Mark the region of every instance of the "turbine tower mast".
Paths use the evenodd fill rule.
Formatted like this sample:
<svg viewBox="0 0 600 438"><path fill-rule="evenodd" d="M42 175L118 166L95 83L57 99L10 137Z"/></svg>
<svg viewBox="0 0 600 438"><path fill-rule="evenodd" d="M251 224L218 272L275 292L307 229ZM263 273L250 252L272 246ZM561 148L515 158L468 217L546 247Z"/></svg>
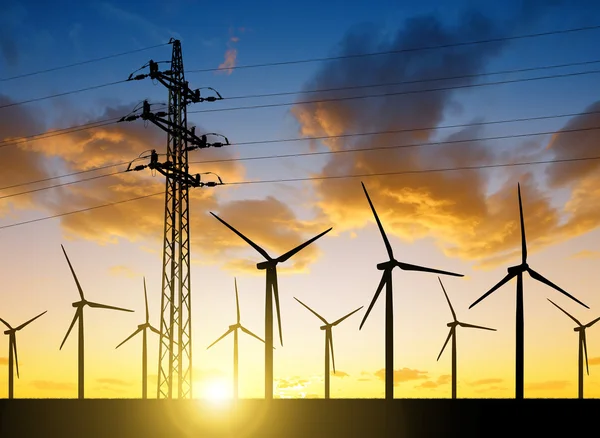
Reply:
<svg viewBox="0 0 600 438"><path fill-rule="evenodd" d="M206 135L196 136L194 127L188 129L187 104L206 101L213 102L223 98L214 90L217 96L200 97L200 89L191 90L184 76L181 41L171 38L172 56L169 70L159 71L158 62L151 61L141 68L149 67L150 74L129 75L129 80L140 80L148 77L159 82L169 90L168 110L154 113L150 111L150 103L144 101L142 115L127 115L119 121L130 121L140 118L150 121L168 133L166 162L159 164L157 152L152 151L149 165L129 166L128 171L141 170L147 167L163 174L166 178L162 280L160 334L158 376L157 398L192 398L192 348L191 299L189 211L188 187L215 186L223 182L200 182L200 174L193 176L188 173L188 151L212 146L219 147L230 143L208 143Z"/></svg>

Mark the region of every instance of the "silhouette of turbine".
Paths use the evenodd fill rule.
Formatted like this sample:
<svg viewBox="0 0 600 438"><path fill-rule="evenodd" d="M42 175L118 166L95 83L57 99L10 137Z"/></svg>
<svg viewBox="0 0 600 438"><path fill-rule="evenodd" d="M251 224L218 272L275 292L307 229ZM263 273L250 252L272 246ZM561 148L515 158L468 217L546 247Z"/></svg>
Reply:
<svg viewBox="0 0 600 438"><path fill-rule="evenodd" d="M152 326L149 322L149 313L145 277L143 280L144 287L145 309L146 318L144 323L139 325L137 329L128 337L114 348L118 348L137 334L142 332L142 340L143 344L142 351L142 398L147 400L147 329L149 329L160 336L161 334L159 330Z"/></svg>
<svg viewBox="0 0 600 438"><path fill-rule="evenodd" d="M234 278L236 301L236 305L237 315L236 324L230 325L228 330L219 338L207 347L207 350L224 338L229 334L233 332L234 336L233 365L233 375L234 385L233 389L234 393L234 400L238 400L239 379L238 362L238 329L264 343L264 340L241 325L240 317L239 299L237 285L237 280Z"/></svg>
<svg viewBox="0 0 600 438"><path fill-rule="evenodd" d="M456 332L456 327L459 326L467 328L483 329L484 330L496 331L496 329L464 323L457 320L456 314L451 303L439 276L438 279L451 311L453 319L454 320L446 325L450 328L449 333L437 358L438 362L450 339L452 339L452 388L452 398L457 399L457 355Z"/></svg>
<svg viewBox="0 0 600 438"><path fill-rule="evenodd" d="M325 331L325 399L330 399L330 365L329 358L331 350L331 359L333 367L333 372L335 375L335 365L332 335L332 328L359 310L363 308L363 306L360 307L332 323L329 323L315 311L295 297L294 297L297 301L321 320L325 325L321 326L320 329Z"/></svg>
<svg viewBox="0 0 600 438"><path fill-rule="evenodd" d="M265 311L265 398L269 400L273 399L273 305L272 300L274 297L276 309L280 341L283 346L278 287L276 265L286 261L301 250L330 231L332 227L289 251L277 258L273 259L267 252L223 220L211 212L213 216L246 242L262 255L267 260L256 264L258 270L266 270L266 288Z"/></svg>
<svg viewBox="0 0 600 438"><path fill-rule="evenodd" d="M393 368L394 358L393 325L392 272L395 267L405 270L417 271L441 274L461 277L464 275L415 265L397 261L394 257L392 249L388 239L366 189L365 185L361 182L363 189L373 213L387 250L389 260L385 262L377 264L377 269L383 271L383 274L374 296L360 325L359 329L361 329L380 294L384 285L386 286L385 327L385 394L386 400L393 400L394 396L393 389Z"/></svg>
<svg viewBox="0 0 600 438"><path fill-rule="evenodd" d="M14 373L13 369L16 365L17 376L19 379L19 373L17 349L16 336L16 332L20 330L47 312L45 311L24 323L14 328L7 322L0 317L0 321L9 329L3 332L9 336L8 378L8 398L12 399L14 395Z"/></svg>
<svg viewBox="0 0 600 438"><path fill-rule="evenodd" d="M559 306L549 299L548 299L551 303L573 320L578 326L574 328L574 331L579 333L579 341L578 364L578 398L583 399L584 387L583 361L585 353L585 363L588 376L589 374L589 370L587 350L586 335L585 330L593 325L600 320L600 317L597 318L586 324L583 324Z"/></svg>
<svg viewBox="0 0 600 438"><path fill-rule="evenodd" d="M468 307L470 309L499 288L515 277L517 278L516 313L516 329L515 333L516 337L515 374L515 399L523 399L524 391L524 320L523 297L523 273L527 271L532 278L551 287L587 308L590 308L528 266L527 261L527 251L524 222L520 186L518 183L518 194L520 218L522 254L522 260L521 264L507 268L508 274L487 292Z"/></svg>
<svg viewBox="0 0 600 438"><path fill-rule="evenodd" d="M70 269L78 289L81 300L77 302L72 303L72 306L76 308L76 312L67 332L61 344L59 349L63 349L62 348L77 320L79 320L78 331L78 399L84 399L84 335L83 314L83 310L86 305L93 308L99 308L123 311L134 312L131 310L87 301L84 296L83 291L69 259L63 245L60 245L66 258Z"/></svg>

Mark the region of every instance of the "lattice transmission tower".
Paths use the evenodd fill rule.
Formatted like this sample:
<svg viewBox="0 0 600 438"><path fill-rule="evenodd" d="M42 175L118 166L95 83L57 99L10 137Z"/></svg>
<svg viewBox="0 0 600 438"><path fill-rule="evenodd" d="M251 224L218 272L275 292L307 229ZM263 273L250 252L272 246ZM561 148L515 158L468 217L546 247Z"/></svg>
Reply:
<svg viewBox="0 0 600 438"><path fill-rule="evenodd" d="M191 90L185 80L180 40L171 39L172 57L169 70L159 71L159 63L151 60L141 68L150 68L147 74L130 75L129 80L140 80L148 77L159 82L168 89L169 97L166 111L152 112L149 101L143 101L142 114L125 116L119 121L130 121L140 118L152 123L168 133L166 162L158 162L159 155L154 149L150 155L141 158L150 158L149 164L133 166L131 162L127 171L134 171L149 168L163 174L166 179L162 278L161 311L158 368L157 398L192 398L192 334L190 256L189 204L188 188L192 187L215 186L223 183L217 175L218 181L202 182L200 174L192 175L188 172L188 152L197 148L219 147L229 143L218 142L208 143L206 135L196 136L194 127L188 130L187 109L188 104L207 101L212 102L223 98L214 90L217 96L200 97L200 89Z"/></svg>

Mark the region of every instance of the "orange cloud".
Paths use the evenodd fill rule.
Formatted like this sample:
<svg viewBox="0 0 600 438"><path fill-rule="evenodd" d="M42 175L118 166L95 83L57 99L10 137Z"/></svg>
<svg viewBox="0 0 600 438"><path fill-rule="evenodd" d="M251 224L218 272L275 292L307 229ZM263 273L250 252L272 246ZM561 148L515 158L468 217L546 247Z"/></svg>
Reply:
<svg viewBox="0 0 600 438"><path fill-rule="evenodd" d="M338 370L334 373L335 372L331 371L331 376L342 378L351 376L348 373L343 371Z"/></svg>
<svg viewBox="0 0 600 438"><path fill-rule="evenodd" d="M414 387L416 388L429 389L434 389L439 387L440 386L450 383L451 379L451 375L440 375L435 381L431 380L428 380Z"/></svg>
<svg viewBox="0 0 600 438"><path fill-rule="evenodd" d="M6 357L0 357L0 365L8 365L9 361L8 363L8 358Z"/></svg>
<svg viewBox="0 0 600 438"><path fill-rule="evenodd" d="M41 380L37 380L30 383L37 389L41 390L60 391L72 391L76 389L76 385L71 383Z"/></svg>
<svg viewBox="0 0 600 438"><path fill-rule="evenodd" d="M269 251L285 252L326 228L321 224L298 219L289 207L275 198L269 198L246 201L219 202L217 197L220 190L235 190L235 186L190 189L190 226L192 257L196 260L208 260L202 256L210 256L210 263L222 264L229 269L235 269L246 260L252 260L247 269L253 272L261 256L249 250L245 243L207 212L214 211ZM166 136L150 124L147 129L140 123L131 122L112 125L53 137L40 141L32 141L4 149L13 164L0 177L0 184L5 185L45 178L58 174L76 172L120 162L128 162L151 148L163 151ZM62 217L58 219L67 239L84 239L103 244L115 244L122 240L138 243L145 248L155 246L161 253L164 216L164 194ZM35 193L0 200L0 216L11 214L16 208L40 211L40 215L52 215L165 191L164 177L145 170L138 172L119 172L115 175ZM231 161L226 163L192 164L190 173L210 171L217 173L224 181L243 180L245 170L239 162ZM31 122L32 129L41 129L31 114L23 110L21 119L0 119L0 139L29 136L25 122ZM301 251L282 268L282 272L303 271L319 255L316 243ZM202 149L202 158L207 161L234 158L230 149ZM115 118L129 112L132 104L107 109L100 119ZM108 171L79 175L82 179L112 171ZM62 169L52 175L48 169ZM248 259L238 259L242 254L248 254ZM119 166L116 171L123 171L126 166ZM126 270L115 268L123 275ZM97 120L80 120L83 123Z"/></svg>
<svg viewBox="0 0 600 438"><path fill-rule="evenodd" d="M130 278L138 277L140 274L137 272L126 266L121 265L117 265L109 268L109 272L111 275L118 276L124 276Z"/></svg>
<svg viewBox="0 0 600 438"><path fill-rule="evenodd" d="M230 48L226 50L224 57L224 62L219 65L218 69L223 71L228 74L230 74L233 72L233 68L236 64L237 54L237 49L233 48Z"/></svg>
<svg viewBox="0 0 600 438"><path fill-rule="evenodd" d="M430 237L445 255L474 262L476 268L487 269L508 261L517 255L520 239L517 193L517 182L521 183L527 235L531 254L549 245L590 231L600 225L600 160L547 167L517 167L498 170L467 170L362 178L387 232L409 242ZM326 136L373 132L404 131L396 134L351 136L325 140L320 143L332 151L366 150L332 154L317 176L376 174L424 169L469 167L520 161L600 155L600 131L586 131L576 134L558 133L552 140L552 147L547 149L543 140L502 143L495 141L464 141L493 135L486 126L472 126L450 132L436 129L456 104L455 97L461 92L457 90L362 99L296 104L291 111L299 124L301 136ZM451 81L447 85L467 85L502 48L501 44L490 46L453 47L447 51L430 52L427 56L383 56L365 70L363 60L349 57L325 64L306 85L307 89L326 89L384 82L412 81L439 76L440 71L466 77ZM432 17L410 19L394 39L379 40L365 30L348 34L339 44L341 56L359 52L401 49L430 42L458 40L466 32L484 40L495 25L483 16L466 15L458 27L447 27ZM315 203L322 216L336 225L337 232L357 230L375 222L357 177L347 179L314 181ZM565 130L599 125L600 114L575 117L564 126ZM570 200L563 206L556 206L547 188L563 187L570 190ZM378 94L398 92L398 86L378 87ZM323 92L310 95L312 100L329 99L332 94ZM453 143L442 145L406 146L439 140ZM600 111L600 101L585 109L589 111ZM549 178L546 186L542 183L544 170ZM411 85L408 90L418 90L422 85Z"/></svg>
<svg viewBox="0 0 600 438"><path fill-rule="evenodd" d="M570 386L570 382L566 381L546 381L542 382L537 382L524 385L526 390L538 391L559 390L563 389Z"/></svg>
<svg viewBox="0 0 600 438"><path fill-rule="evenodd" d="M600 365L600 357L589 358L588 363L590 365Z"/></svg>
<svg viewBox="0 0 600 438"><path fill-rule="evenodd" d="M406 368L401 368L403 369L394 370L394 385L405 382L415 380L428 379L427 373L429 372ZM381 380L385 380L385 369L381 369L374 373L374 375Z"/></svg>
<svg viewBox="0 0 600 438"><path fill-rule="evenodd" d="M132 384L131 382L119 379L111 378L99 378L95 381L103 385L108 386L131 386Z"/></svg>
<svg viewBox="0 0 600 438"><path fill-rule="evenodd" d="M504 379L498 378L485 378L487 379L482 379L474 381L469 383L469 385L474 386L491 385L501 383L505 380Z"/></svg>
<svg viewBox="0 0 600 438"><path fill-rule="evenodd" d="M600 259L600 251L586 250L582 250L572 255L571 258L576 259Z"/></svg>

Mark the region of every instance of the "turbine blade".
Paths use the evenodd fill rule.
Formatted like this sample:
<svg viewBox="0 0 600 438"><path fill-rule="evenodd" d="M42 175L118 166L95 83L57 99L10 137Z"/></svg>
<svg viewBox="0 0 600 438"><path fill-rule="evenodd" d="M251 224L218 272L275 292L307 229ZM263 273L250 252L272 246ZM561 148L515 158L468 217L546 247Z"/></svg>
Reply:
<svg viewBox="0 0 600 438"><path fill-rule="evenodd" d="M307 241L298 246L279 257L277 259L278 262L281 263L286 261L301 250L321 237L330 231L331 231L332 227L323 232Z"/></svg>
<svg viewBox="0 0 600 438"><path fill-rule="evenodd" d="M84 296L83 291L69 259L63 245L61 243L61 247L65 256L72 274L77 286L81 299L84 300Z"/></svg>
<svg viewBox="0 0 600 438"><path fill-rule="evenodd" d="M277 317L279 334L281 344L283 347L282 333L282 329L280 311L279 294L278 287L277 272L275 266L273 269L272 279L274 299L276 307L276 313Z"/></svg>
<svg viewBox="0 0 600 438"><path fill-rule="evenodd" d="M8 322L7 323L4 319L0 318L0 320L7 328L11 330L13 329Z"/></svg>
<svg viewBox="0 0 600 438"><path fill-rule="evenodd" d="M100 308L114 310L124 311L129 312L133 312L133 310L107 305L93 302L87 302L88 305L93 308Z"/></svg>
<svg viewBox="0 0 600 438"><path fill-rule="evenodd" d="M351 312L339 319L332 323L331 326L335 326L337 325L350 316L358 311L364 307L365 306L362 306L358 308Z"/></svg>
<svg viewBox="0 0 600 438"><path fill-rule="evenodd" d="M40 314L24 323L14 329L17 331L20 330L35 320L40 317L44 314L48 312L46 311L45 311Z"/></svg>
<svg viewBox="0 0 600 438"><path fill-rule="evenodd" d="M509 272L505 277L477 300L469 306L469 309L476 305L477 304L496 290L509 281L517 275L517 273L511 273Z"/></svg>
<svg viewBox="0 0 600 438"><path fill-rule="evenodd" d="M447 294L443 285L440 278L438 277L439 282L442 288L444 294L449 305L452 315L454 322L458 321L457 320L457 317L452 305Z"/></svg>
<svg viewBox="0 0 600 438"><path fill-rule="evenodd" d="M551 300L549 299L547 300L551 303L565 314L575 322L578 326L582 326L582 324L578 320L563 309Z"/></svg>
<svg viewBox="0 0 600 438"><path fill-rule="evenodd" d="M221 336L215 341L207 347L207 351L210 348L225 337L230 333L233 332L234 329L231 328L228 330Z"/></svg>
<svg viewBox="0 0 600 438"><path fill-rule="evenodd" d="M235 277L234 279L235 290L236 300L237 320L237 324L241 323L240 322L240 314L239 299L237 285L237 281Z"/></svg>
<svg viewBox="0 0 600 438"><path fill-rule="evenodd" d="M331 355L333 372L335 375L335 362L333 345L332 334L331 329L329 329L329 337L328 335L329 340Z"/></svg>
<svg viewBox="0 0 600 438"><path fill-rule="evenodd" d="M437 360L438 362L445 348L452 336L454 331L454 328L451 328L446 339L440 352L437 358Z"/></svg>
<svg viewBox="0 0 600 438"><path fill-rule="evenodd" d="M251 336L264 343L266 342L261 338L249 330L244 327L240 325L240 329L245 333Z"/></svg>
<svg viewBox="0 0 600 438"><path fill-rule="evenodd" d="M16 367L17 377L20 378L19 373L18 356L17 351L16 338L16 334L13 334L13 340L12 345L14 353L15 359L15 363Z"/></svg>
<svg viewBox="0 0 600 438"><path fill-rule="evenodd" d="M361 182L363 189L375 218L377 224L385 244L390 260L394 259L392 248L384 230L373 204L366 189L365 185Z"/></svg>
<svg viewBox="0 0 600 438"><path fill-rule="evenodd" d="M213 216L226 226L241 238L245 241L262 255L268 260L272 260L272 259L265 250L260 247L245 236L230 225L216 215L214 213L210 212Z"/></svg>
<svg viewBox="0 0 600 438"><path fill-rule="evenodd" d="M525 264L527 257L527 250L525 232L523 212L521 196L520 185L518 182L518 196L519 204L520 220L521 232L522 254L522 263Z"/></svg>
<svg viewBox="0 0 600 438"><path fill-rule="evenodd" d="M582 329L582 340L585 357L585 361L586 365L587 373L589 376L589 367L588 360L587 345L586 338L585 329Z"/></svg>
<svg viewBox="0 0 600 438"><path fill-rule="evenodd" d="M145 276L143 280L144 288L145 306L146 317L146 321L144 322L148 323L149 321L149 311L148 304L147 291L146 287Z"/></svg>
<svg viewBox="0 0 600 438"><path fill-rule="evenodd" d="M389 271L385 270L387 271L384 271L381 279L374 296L362 321L359 327L359 331L361 329L365 322L372 309L382 290L384 285L385 285Z"/></svg>
<svg viewBox="0 0 600 438"><path fill-rule="evenodd" d="M148 326L151 331L159 335L159 336L163 336L159 330L154 327L150 325Z"/></svg>
<svg viewBox="0 0 600 438"><path fill-rule="evenodd" d="M415 265L410 264L401 262L396 262L396 266L400 267L403 270L419 271L424 272L434 273L453 276L462 277L465 275L459 274L441 270Z"/></svg>
<svg viewBox="0 0 600 438"><path fill-rule="evenodd" d="M586 328L589 327L593 326L596 322L600 321L600 317L597 318L586 324L585 325Z"/></svg>
<svg viewBox="0 0 600 438"><path fill-rule="evenodd" d="M329 323L321 316L315 311L301 301L295 297L293 298L306 308L312 313L320 319L324 324L328 325Z"/></svg>
<svg viewBox="0 0 600 438"><path fill-rule="evenodd" d="M461 327L470 328L480 329L493 331L497 331L498 330L494 328L490 328L471 324L459 322L458 323Z"/></svg>
<svg viewBox="0 0 600 438"><path fill-rule="evenodd" d="M82 310L82 308L81 307L76 310L74 317L64 338L60 346L59 350L62 349L62 348L72 329L75 323L79 317Z"/></svg>
<svg viewBox="0 0 600 438"><path fill-rule="evenodd" d="M551 287L567 296L578 303L589 309L589 307L553 283L529 267L528 266L527 270L532 278L533 278Z"/></svg>
<svg viewBox="0 0 600 438"><path fill-rule="evenodd" d="M132 338L137 334L142 331L142 328L137 328L132 334L119 344L115 347L115 349L119 348L119 347Z"/></svg>

